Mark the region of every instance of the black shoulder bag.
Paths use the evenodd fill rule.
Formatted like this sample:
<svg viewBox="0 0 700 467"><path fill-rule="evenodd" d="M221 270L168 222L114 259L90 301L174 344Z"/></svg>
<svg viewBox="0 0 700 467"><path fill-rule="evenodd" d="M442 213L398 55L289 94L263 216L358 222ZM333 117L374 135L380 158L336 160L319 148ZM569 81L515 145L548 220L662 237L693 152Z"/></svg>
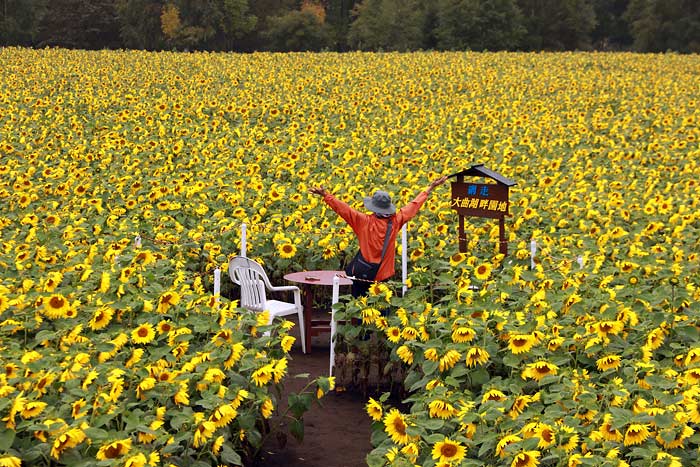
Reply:
<svg viewBox="0 0 700 467"><path fill-rule="evenodd" d="M370 281L374 281L381 264L383 260L388 246L392 225L392 221L390 218L384 241L380 262L378 263L373 263L366 260L359 251L346 267L345 270L346 274L355 278Z"/></svg>

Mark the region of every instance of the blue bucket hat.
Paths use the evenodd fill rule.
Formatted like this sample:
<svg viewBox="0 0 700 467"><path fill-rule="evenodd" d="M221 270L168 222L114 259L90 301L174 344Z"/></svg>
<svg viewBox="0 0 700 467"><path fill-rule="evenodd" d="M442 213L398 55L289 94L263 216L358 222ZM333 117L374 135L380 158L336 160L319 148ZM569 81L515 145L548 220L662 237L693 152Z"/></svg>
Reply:
<svg viewBox="0 0 700 467"><path fill-rule="evenodd" d="M393 215L396 211L396 206L392 204L390 195L385 191L377 190L372 197L364 197L364 207L377 214L384 215Z"/></svg>

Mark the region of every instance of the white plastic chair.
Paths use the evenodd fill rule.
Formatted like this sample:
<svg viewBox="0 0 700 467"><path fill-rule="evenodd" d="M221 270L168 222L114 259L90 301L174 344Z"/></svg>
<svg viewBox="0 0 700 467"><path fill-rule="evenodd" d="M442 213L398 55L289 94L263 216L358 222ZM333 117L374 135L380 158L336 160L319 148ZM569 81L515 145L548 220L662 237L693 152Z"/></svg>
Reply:
<svg viewBox="0 0 700 467"><path fill-rule="evenodd" d="M306 353L304 318L299 287L293 286L272 286L266 273L260 264L246 257L233 257L229 263L229 274L233 282L241 287L241 306L251 311L260 312L267 310L269 314L269 325L275 317L297 314L298 318L303 353ZM294 303L290 303L276 300L267 300L266 291L276 292L291 291L294 295Z"/></svg>

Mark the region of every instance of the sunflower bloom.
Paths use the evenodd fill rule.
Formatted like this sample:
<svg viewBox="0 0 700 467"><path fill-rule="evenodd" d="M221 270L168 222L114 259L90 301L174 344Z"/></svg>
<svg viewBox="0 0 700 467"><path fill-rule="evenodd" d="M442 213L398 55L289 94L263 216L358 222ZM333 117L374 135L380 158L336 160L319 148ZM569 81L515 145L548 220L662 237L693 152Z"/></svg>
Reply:
<svg viewBox="0 0 700 467"><path fill-rule="evenodd" d="M604 439L608 441L620 442L624 439L622 433L618 430L612 427L612 414L605 414L603 418L603 424L600 426L599 431Z"/></svg>
<svg viewBox="0 0 700 467"><path fill-rule="evenodd" d="M147 344L151 342L155 337L155 330L153 326L149 323L143 323L131 332L131 338L134 343L139 344Z"/></svg>
<svg viewBox="0 0 700 467"><path fill-rule="evenodd" d="M2 456L4 457L0 457L0 467L21 467L22 461L20 458L13 456Z"/></svg>
<svg viewBox="0 0 700 467"><path fill-rule="evenodd" d="M76 447L86 439L85 433L80 428L73 428L58 436L53 442L50 454L53 458L58 459L64 450Z"/></svg>
<svg viewBox="0 0 700 467"><path fill-rule="evenodd" d="M410 365L413 363L414 355L412 351L406 346L402 344L396 351L397 354L402 361L407 364Z"/></svg>
<svg viewBox="0 0 700 467"><path fill-rule="evenodd" d="M500 439L496 446L495 452L497 456L501 457L505 457L506 453L505 450L507 446L508 446L519 442L523 440L518 436L514 435L507 435Z"/></svg>
<svg viewBox="0 0 700 467"><path fill-rule="evenodd" d="M538 342L537 337L531 334L516 334L510 336L509 339L508 346L511 352L516 355L529 352Z"/></svg>
<svg viewBox="0 0 700 467"><path fill-rule="evenodd" d="M641 444L648 439L650 435L649 426L646 424L631 424L628 428L625 434L623 442L625 446L637 445Z"/></svg>
<svg viewBox="0 0 700 467"><path fill-rule="evenodd" d="M391 438L393 442L404 446L410 442L410 438L407 432L408 423L404 415L396 409L391 409L384 419L385 431Z"/></svg>
<svg viewBox="0 0 700 467"><path fill-rule="evenodd" d="M474 272L474 276L478 279L483 281L488 279L491 273L492 269L491 264L487 263L483 263L475 268Z"/></svg>
<svg viewBox="0 0 700 467"><path fill-rule="evenodd" d="M445 355L439 360L439 370L444 371L448 370L454 367L457 362L461 359L461 354L457 351L452 349L447 351Z"/></svg>
<svg viewBox="0 0 700 467"><path fill-rule="evenodd" d="M476 332L472 329L468 327L460 326L453 331L451 337L453 342L458 343L466 343L472 341L476 336Z"/></svg>
<svg viewBox="0 0 700 467"><path fill-rule="evenodd" d="M170 308L178 304L180 300L180 297L178 293L174 291L170 291L165 293L159 297L156 311L160 314L166 314Z"/></svg>
<svg viewBox="0 0 700 467"><path fill-rule="evenodd" d="M397 343L400 341L401 337L401 330L397 327L392 326L385 329L385 331L384 331L386 335L388 340L393 343Z"/></svg>
<svg viewBox="0 0 700 467"><path fill-rule="evenodd" d="M281 342L281 346L282 350L286 353L289 353L296 339L295 337L287 335L282 338Z"/></svg>
<svg viewBox="0 0 700 467"><path fill-rule="evenodd" d="M659 444L663 445L665 449L674 449L683 447L686 439L690 437L695 433L694 429L687 425L684 425L680 432L676 434L675 438L670 441L665 440L660 434L656 436L656 439Z"/></svg>
<svg viewBox="0 0 700 467"><path fill-rule="evenodd" d="M367 414L375 421L381 420L383 416L383 410L381 404L372 398L370 396L369 401L365 406Z"/></svg>
<svg viewBox="0 0 700 467"><path fill-rule="evenodd" d="M125 461L124 467L145 467L148 462L150 461L146 458L144 454L139 452L139 453L129 458Z"/></svg>
<svg viewBox="0 0 700 467"><path fill-rule="evenodd" d="M482 397L482 403L486 403L488 401L493 401L500 402L506 399L506 395L498 389L489 389Z"/></svg>
<svg viewBox="0 0 700 467"><path fill-rule="evenodd" d="M284 243L277 246L277 250L280 256L285 259L293 258L298 250L295 245L291 243Z"/></svg>
<svg viewBox="0 0 700 467"><path fill-rule="evenodd" d="M536 467L539 463L540 451L521 451L520 453L516 454L511 464L511 467Z"/></svg>
<svg viewBox="0 0 700 467"><path fill-rule="evenodd" d="M539 382L542 379L546 376L552 375L556 375L558 370L558 366L553 364L546 361L539 361L534 363L528 364L522 372L521 377L524 379L533 379Z"/></svg>
<svg viewBox="0 0 700 467"><path fill-rule="evenodd" d="M128 454L131 449L132 445L132 440L129 438L120 440L114 441L108 444L101 446L96 455L96 458L99 460L114 459Z"/></svg>
<svg viewBox="0 0 700 467"><path fill-rule="evenodd" d="M429 402L429 417L434 418L448 419L455 416L458 412L453 405L449 403L442 400L437 399Z"/></svg>
<svg viewBox="0 0 700 467"><path fill-rule="evenodd" d="M617 355L609 355L600 358L596 362L597 368L601 371L613 370L619 368L621 361L621 357Z"/></svg>
<svg viewBox="0 0 700 467"><path fill-rule="evenodd" d="M46 299L43 302L44 308L44 312L46 316L52 319L57 319L65 316L66 312L70 309L70 305L67 299L63 295L59 294L55 294Z"/></svg>
<svg viewBox="0 0 700 467"><path fill-rule="evenodd" d="M490 355L484 348L480 347L471 347L466 354L466 363L467 367L474 367L477 365L484 365L489 361Z"/></svg>
<svg viewBox="0 0 700 467"><path fill-rule="evenodd" d="M102 306L94 312L94 313L88 324L91 329L95 331L103 329L110 323L114 313L113 309L107 306Z"/></svg>
<svg viewBox="0 0 700 467"><path fill-rule="evenodd" d="M457 464L462 461L465 455L466 451L465 447L458 442L446 438L442 441L440 441L435 444L432 450L432 458L440 462L447 462Z"/></svg>
<svg viewBox="0 0 700 467"><path fill-rule="evenodd" d="M262 416L266 419L270 418L274 410L274 405L268 397L263 403L261 407L261 412Z"/></svg>

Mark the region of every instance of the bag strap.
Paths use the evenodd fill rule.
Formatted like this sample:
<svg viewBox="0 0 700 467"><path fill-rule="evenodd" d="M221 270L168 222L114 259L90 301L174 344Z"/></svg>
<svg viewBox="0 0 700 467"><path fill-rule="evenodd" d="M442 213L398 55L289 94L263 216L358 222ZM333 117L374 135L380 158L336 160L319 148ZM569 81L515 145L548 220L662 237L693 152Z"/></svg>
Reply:
<svg viewBox="0 0 700 467"><path fill-rule="evenodd" d="M392 221L393 220L389 219L388 224L388 226L384 241L381 257L379 264L380 264L380 266L383 261L388 245L391 231L392 227Z"/></svg>

